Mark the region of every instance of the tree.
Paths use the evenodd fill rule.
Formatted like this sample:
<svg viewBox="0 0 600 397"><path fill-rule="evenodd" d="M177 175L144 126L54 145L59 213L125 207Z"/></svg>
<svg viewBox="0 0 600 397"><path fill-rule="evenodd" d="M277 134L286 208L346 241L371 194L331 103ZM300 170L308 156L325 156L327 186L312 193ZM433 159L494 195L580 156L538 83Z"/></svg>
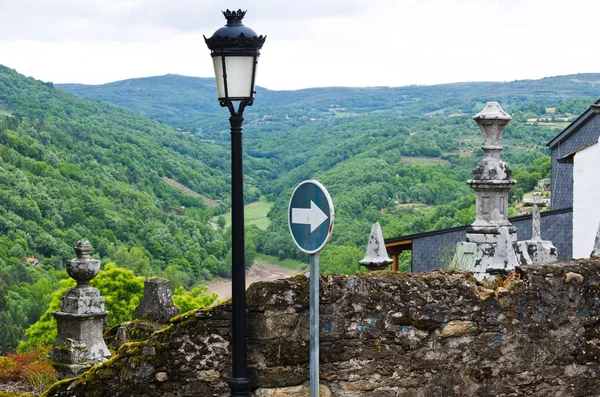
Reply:
<svg viewBox="0 0 600 397"><path fill-rule="evenodd" d="M120 266L124 267L131 270L136 274L142 276L149 276L150 268L150 259L147 257L142 249L137 247L132 247L128 249L126 246L122 245L116 249L115 248L109 249L109 255L110 259Z"/></svg>
<svg viewBox="0 0 600 397"><path fill-rule="evenodd" d="M353 274L365 269L361 269L358 262L364 257L364 252L357 247L353 242L349 242L341 246L327 245L320 255L320 270L322 273L337 274Z"/></svg>
<svg viewBox="0 0 600 397"><path fill-rule="evenodd" d="M161 277L168 279L171 283L170 284L171 291L175 291L180 287L189 286L191 280L189 276L182 270L180 266L173 264L171 264L166 267L162 273Z"/></svg>
<svg viewBox="0 0 600 397"><path fill-rule="evenodd" d="M518 187L512 190L511 202L514 203L518 203L522 201L523 200L524 192L522 188Z"/></svg>
<svg viewBox="0 0 600 397"><path fill-rule="evenodd" d="M173 294L173 298L174 302L181 312L186 312L192 310L212 305L218 299L218 294L214 293L207 293L209 287L203 286L197 286L187 293L183 287L178 287Z"/></svg>

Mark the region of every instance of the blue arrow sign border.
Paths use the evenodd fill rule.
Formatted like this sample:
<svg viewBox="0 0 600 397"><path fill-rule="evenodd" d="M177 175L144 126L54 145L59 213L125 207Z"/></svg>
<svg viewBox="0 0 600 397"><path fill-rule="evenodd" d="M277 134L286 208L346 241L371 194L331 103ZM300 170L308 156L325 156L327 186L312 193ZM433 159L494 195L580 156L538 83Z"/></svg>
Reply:
<svg viewBox="0 0 600 397"><path fill-rule="evenodd" d="M288 207L288 226L293 240L297 247L302 251L309 254L314 254L322 250L330 238L333 231L334 219L334 207L330 196L327 190L319 181L313 180L306 180L297 185L293 193L292 193ZM302 186L303 186L309 184L314 185L322 193L326 200L329 212L327 220L317 228L314 232L318 232L322 228L327 227L327 234L322 243L316 248L312 249L306 246L310 243L301 244L296 238L292 229L292 221L291 217L292 211L292 203L294 200L296 194ZM321 208L325 212L321 202L323 200L315 200L315 204ZM310 229L310 225L304 225L304 227Z"/></svg>

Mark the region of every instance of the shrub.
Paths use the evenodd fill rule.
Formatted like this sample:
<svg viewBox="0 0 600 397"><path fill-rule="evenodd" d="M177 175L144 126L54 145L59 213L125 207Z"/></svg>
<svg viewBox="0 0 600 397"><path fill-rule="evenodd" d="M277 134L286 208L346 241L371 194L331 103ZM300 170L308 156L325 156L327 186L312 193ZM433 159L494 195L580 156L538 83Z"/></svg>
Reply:
<svg viewBox="0 0 600 397"><path fill-rule="evenodd" d="M13 381L17 380L19 376L19 367L17 361L13 358L9 356L0 357L0 382Z"/></svg>
<svg viewBox="0 0 600 397"><path fill-rule="evenodd" d="M33 387L37 392L41 392L45 390L57 381L57 372L48 361L39 361L32 363L22 371L22 379Z"/></svg>
<svg viewBox="0 0 600 397"><path fill-rule="evenodd" d="M50 350L50 346L42 346L26 351L20 351L16 353L8 353L6 356L0 357L0 382L19 381L23 382L29 385L37 392L41 392L47 388L57 380L57 372L45 358Z"/></svg>

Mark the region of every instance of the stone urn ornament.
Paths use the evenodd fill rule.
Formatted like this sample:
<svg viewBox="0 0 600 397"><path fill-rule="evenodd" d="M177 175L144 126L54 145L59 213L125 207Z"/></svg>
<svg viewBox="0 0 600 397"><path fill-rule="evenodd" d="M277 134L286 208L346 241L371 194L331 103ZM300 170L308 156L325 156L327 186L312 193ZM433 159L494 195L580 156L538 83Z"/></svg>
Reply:
<svg viewBox="0 0 600 397"><path fill-rule="evenodd" d="M100 261L91 259L90 254L93 248L86 239L80 239L74 248L78 257L66 262L67 273L77 282L76 287L69 289L62 298L60 311L52 313L57 322L57 338L48 357L59 374L59 379L63 379L76 376L95 365L106 361L111 354L104 341L102 333L104 322L108 314L104 307L104 299L101 295L99 290L90 286L89 282L97 275L100 269Z"/></svg>
<svg viewBox="0 0 600 397"><path fill-rule="evenodd" d="M85 288L89 287L89 283L98 273L100 269L100 261L92 259L90 255L92 250L91 244L85 239L81 239L76 244L74 248L78 257L74 259L66 261L66 268L67 272L73 279L77 281L77 286L74 288Z"/></svg>

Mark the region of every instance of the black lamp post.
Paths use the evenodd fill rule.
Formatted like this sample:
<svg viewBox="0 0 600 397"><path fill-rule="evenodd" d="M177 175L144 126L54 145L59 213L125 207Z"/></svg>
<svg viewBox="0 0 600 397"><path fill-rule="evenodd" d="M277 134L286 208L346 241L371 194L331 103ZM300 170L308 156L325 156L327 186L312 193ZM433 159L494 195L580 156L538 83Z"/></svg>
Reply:
<svg viewBox="0 0 600 397"><path fill-rule="evenodd" d="M213 61L220 105L229 109L231 130L232 202L232 377L229 382L232 396L249 396L251 385L247 370L246 347L246 305L245 282L244 213L242 147L242 128L244 108L253 104L256 67L258 56L267 36L259 36L251 29L241 24L246 11L233 11L227 10L223 12L227 22L226 26L219 29L209 38L204 39L210 51Z"/></svg>

